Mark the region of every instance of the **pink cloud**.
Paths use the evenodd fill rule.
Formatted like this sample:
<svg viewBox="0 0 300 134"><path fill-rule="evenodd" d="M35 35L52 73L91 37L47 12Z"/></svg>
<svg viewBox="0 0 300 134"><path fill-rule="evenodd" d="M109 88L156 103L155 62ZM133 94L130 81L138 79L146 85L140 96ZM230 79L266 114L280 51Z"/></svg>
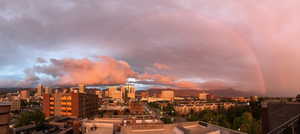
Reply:
<svg viewBox="0 0 300 134"><path fill-rule="evenodd" d="M171 69L171 67L165 64L155 63L153 65L156 69L163 70L167 70Z"/></svg>

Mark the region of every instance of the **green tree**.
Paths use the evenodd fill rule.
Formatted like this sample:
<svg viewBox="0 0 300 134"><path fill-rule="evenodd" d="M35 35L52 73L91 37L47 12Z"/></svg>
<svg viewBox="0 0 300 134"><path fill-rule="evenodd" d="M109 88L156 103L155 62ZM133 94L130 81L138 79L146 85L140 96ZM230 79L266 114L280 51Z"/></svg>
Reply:
<svg viewBox="0 0 300 134"><path fill-rule="evenodd" d="M166 114L170 116L175 116L176 115L174 107L172 104L168 104L167 106L163 108L163 112L164 110Z"/></svg>
<svg viewBox="0 0 300 134"><path fill-rule="evenodd" d="M261 125L260 121L258 121L254 119L252 114L249 112L245 112L242 116L240 122L241 120L240 124L241 122L240 129L241 131L246 132L249 134L257 134L261 133Z"/></svg>
<svg viewBox="0 0 300 134"><path fill-rule="evenodd" d="M217 117L214 111L209 110L205 110L200 116L200 120L206 122L214 124L217 124Z"/></svg>
<svg viewBox="0 0 300 134"><path fill-rule="evenodd" d="M40 110L36 110L34 111L23 112L16 118L16 122L15 127L20 127L32 124L36 125L37 127L42 126L45 121L45 116Z"/></svg>
<svg viewBox="0 0 300 134"><path fill-rule="evenodd" d="M174 120L173 119L168 117L161 118L161 120L166 124L170 124L174 122Z"/></svg>
<svg viewBox="0 0 300 134"><path fill-rule="evenodd" d="M188 115L186 119L189 121L198 121L200 119L200 115L192 110L191 111Z"/></svg>
<svg viewBox="0 0 300 134"><path fill-rule="evenodd" d="M43 124L45 121L45 117L44 113L39 110L34 110L36 111L33 111L32 121L33 121L35 125L39 126L43 125Z"/></svg>
<svg viewBox="0 0 300 134"><path fill-rule="evenodd" d="M242 123L242 121L241 117L236 117L233 122L232 127L232 129L239 130Z"/></svg>
<svg viewBox="0 0 300 134"><path fill-rule="evenodd" d="M240 130L244 132L246 132L250 134L260 134L262 133L261 126L261 114L260 103L255 102L249 106L241 106L233 107L229 109L225 109L220 107L218 110L204 110L200 112L196 112L192 111L185 117L189 121L197 121L195 120L203 121L209 123L214 124L228 128L230 128L236 130Z"/></svg>
<svg viewBox="0 0 300 134"><path fill-rule="evenodd" d="M217 125L222 126L227 128L231 128L231 124L226 117L227 116L223 113L219 113L219 111L216 115L217 121Z"/></svg>

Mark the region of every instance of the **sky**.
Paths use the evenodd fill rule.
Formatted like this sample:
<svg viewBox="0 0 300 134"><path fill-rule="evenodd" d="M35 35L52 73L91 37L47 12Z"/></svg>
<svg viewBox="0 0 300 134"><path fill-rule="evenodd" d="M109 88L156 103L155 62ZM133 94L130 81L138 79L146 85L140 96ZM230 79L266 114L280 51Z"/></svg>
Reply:
<svg viewBox="0 0 300 134"><path fill-rule="evenodd" d="M136 78L138 82L147 85L166 85L181 88L210 89L232 88L242 91L247 91L272 96L294 96L300 92L300 57L300 41L298 37L300 30L300 18L298 17L300 1L294 0L285 1L263 0L175 0L92 0L88 1L80 0L73 1L63 0L40 1L34 0L0 0L0 87L32 87L40 83L50 86L65 85L74 85L80 83L91 85L125 83L128 78Z"/></svg>

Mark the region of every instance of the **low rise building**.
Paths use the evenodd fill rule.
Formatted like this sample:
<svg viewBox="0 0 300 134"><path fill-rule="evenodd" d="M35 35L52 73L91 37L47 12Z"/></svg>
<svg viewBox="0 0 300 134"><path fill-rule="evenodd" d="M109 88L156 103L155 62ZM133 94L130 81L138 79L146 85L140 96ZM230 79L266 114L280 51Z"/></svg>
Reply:
<svg viewBox="0 0 300 134"><path fill-rule="evenodd" d="M7 102L11 105L11 111L20 111L21 109L21 100L17 98L16 99L12 99Z"/></svg>
<svg viewBox="0 0 300 134"><path fill-rule="evenodd" d="M162 92L161 90L160 98L164 100L171 101L173 101L175 97L174 91L170 90L163 90Z"/></svg>
<svg viewBox="0 0 300 134"><path fill-rule="evenodd" d="M151 123L141 124L136 124L127 126L123 126L122 125L120 134L245 134L245 133L224 128L219 126L213 125L207 123L191 122L182 122L184 123L166 124L160 124L154 123L156 124Z"/></svg>
<svg viewBox="0 0 300 134"><path fill-rule="evenodd" d="M151 102L164 101L164 99L155 97L149 97L147 98L142 98L141 101L147 101L149 104Z"/></svg>
<svg viewBox="0 0 300 134"><path fill-rule="evenodd" d="M9 104L1 103L0 104L0 131L1 129L0 134L9 134L9 129L10 113L10 106Z"/></svg>
<svg viewBox="0 0 300 134"><path fill-rule="evenodd" d="M240 102L247 103L245 102L249 102L252 100L250 98L242 97L234 97L230 99L233 101Z"/></svg>
<svg viewBox="0 0 300 134"><path fill-rule="evenodd" d="M109 88L108 89L108 97L112 98L113 99L117 99L121 100L122 98L122 92L120 88L116 87L111 87Z"/></svg>
<svg viewBox="0 0 300 134"><path fill-rule="evenodd" d="M29 99L30 95L29 91L27 90L21 90L20 93L20 99L25 100Z"/></svg>
<svg viewBox="0 0 300 134"><path fill-rule="evenodd" d="M114 132L114 125L111 123L100 122L92 121L85 121L84 123L83 121L82 128L82 132L86 134L113 134Z"/></svg>
<svg viewBox="0 0 300 134"><path fill-rule="evenodd" d="M216 110L220 108L228 109L236 105L233 103L201 103L199 104L178 104L174 106L175 111L180 114L183 115L189 114L192 110L195 112L200 112L204 110Z"/></svg>
<svg viewBox="0 0 300 134"><path fill-rule="evenodd" d="M208 98L208 93L202 92L204 93L199 93L198 98L201 100L207 100Z"/></svg>
<svg viewBox="0 0 300 134"><path fill-rule="evenodd" d="M83 134L111 134L115 133L120 134L244 134L246 133L225 128L215 125L210 124L203 122L185 122L170 124L162 124L162 122L156 119L131 119L113 118L115 119L109 118L100 118L102 119L86 120L82 120L81 124L81 129Z"/></svg>
<svg viewBox="0 0 300 134"><path fill-rule="evenodd" d="M103 94L104 92L100 90L96 90L98 91L95 91L95 93L98 97L99 98L103 98Z"/></svg>
<svg viewBox="0 0 300 134"><path fill-rule="evenodd" d="M141 94L141 98L148 98L149 96L149 92L147 91L142 91Z"/></svg>
<svg viewBox="0 0 300 134"><path fill-rule="evenodd" d="M145 108L143 104L142 103L134 102L130 102L129 104L129 108L130 114L135 114L133 115L140 114L144 114L145 112Z"/></svg>
<svg viewBox="0 0 300 134"><path fill-rule="evenodd" d="M19 96L16 95L18 94L7 94L7 97L0 100L1 103L9 104L10 106L10 111L20 111L21 109L21 100Z"/></svg>

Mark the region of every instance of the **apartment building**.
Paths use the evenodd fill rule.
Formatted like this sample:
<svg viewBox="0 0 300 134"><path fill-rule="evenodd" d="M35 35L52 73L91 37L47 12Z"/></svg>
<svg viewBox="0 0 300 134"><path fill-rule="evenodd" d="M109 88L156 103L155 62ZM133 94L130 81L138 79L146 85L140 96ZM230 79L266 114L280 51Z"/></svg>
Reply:
<svg viewBox="0 0 300 134"><path fill-rule="evenodd" d="M0 103L0 131L1 129L0 134L9 134L9 123L11 118L10 115L10 105L5 103Z"/></svg>
<svg viewBox="0 0 300 134"><path fill-rule="evenodd" d="M95 94L91 94L83 92L79 92L75 90L76 91L70 92L57 92L53 94L44 94L43 105L43 111L46 117L53 116L64 116L76 118L83 118L90 117L98 113L99 104L98 96Z"/></svg>
<svg viewBox="0 0 300 134"><path fill-rule="evenodd" d="M219 108L229 109L230 108L236 105L233 103L203 103L201 104L179 104L174 106L175 111L182 115L184 115L188 114L193 110L195 112L200 112L204 110L217 110Z"/></svg>
<svg viewBox="0 0 300 134"><path fill-rule="evenodd" d="M175 95L174 91L170 90L163 90L165 91L161 91L160 98L164 100L173 101L175 97Z"/></svg>

